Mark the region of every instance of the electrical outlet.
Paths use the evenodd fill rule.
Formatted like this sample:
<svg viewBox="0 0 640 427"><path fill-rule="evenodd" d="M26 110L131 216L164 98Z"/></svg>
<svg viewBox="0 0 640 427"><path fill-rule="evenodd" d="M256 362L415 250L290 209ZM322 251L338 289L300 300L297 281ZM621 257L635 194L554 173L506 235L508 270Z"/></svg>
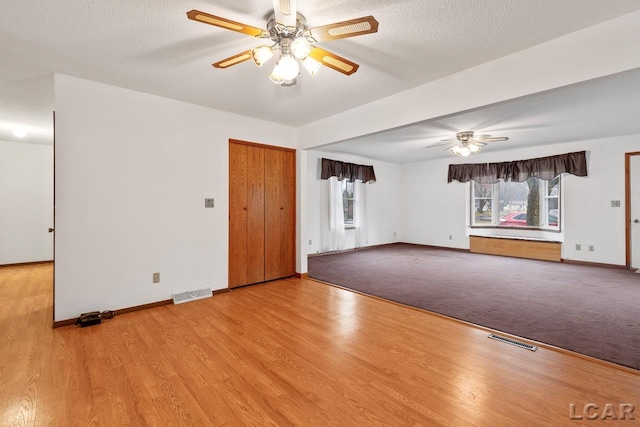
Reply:
<svg viewBox="0 0 640 427"><path fill-rule="evenodd" d="M313 240L309 239L308 243L311 247L312 243L312 241Z"/></svg>
<svg viewBox="0 0 640 427"><path fill-rule="evenodd" d="M153 273L152 283L153 282L155 284L160 282L160 274L158 271L157 273Z"/></svg>
<svg viewBox="0 0 640 427"><path fill-rule="evenodd" d="M449 240L452 240L452 235L449 235Z"/></svg>
<svg viewBox="0 0 640 427"><path fill-rule="evenodd" d="M395 230L393 233L393 237L396 237L396 233Z"/></svg>
<svg viewBox="0 0 640 427"><path fill-rule="evenodd" d="M576 244L575 247L576 250L579 251L581 250L581 244Z"/></svg>
<svg viewBox="0 0 640 427"><path fill-rule="evenodd" d="M205 208L214 208L214 199L212 198L205 198Z"/></svg>
<svg viewBox="0 0 640 427"><path fill-rule="evenodd" d="M611 207L618 207L622 206L620 204L620 200L612 200L611 203Z"/></svg>
<svg viewBox="0 0 640 427"><path fill-rule="evenodd" d="M589 252L594 252L594 245L589 245L589 246L588 248Z"/></svg>

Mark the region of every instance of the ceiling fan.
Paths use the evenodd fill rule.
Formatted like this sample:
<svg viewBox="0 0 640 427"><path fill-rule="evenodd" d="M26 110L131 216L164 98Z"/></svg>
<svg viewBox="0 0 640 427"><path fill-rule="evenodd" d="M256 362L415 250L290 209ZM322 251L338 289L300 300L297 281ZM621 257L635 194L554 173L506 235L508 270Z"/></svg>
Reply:
<svg viewBox="0 0 640 427"><path fill-rule="evenodd" d="M373 16L369 16L316 27L308 28L304 16L296 11L296 0L273 0L274 12L267 17L266 30L258 28L196 10L186 13L189 19L270 41L272 45L262 45L227 58L213 64L214 67L224 69L251 59L259 68L279 50L280 56L270 76L271 81L282 86L290 86L296 84L296 78L299 73L299 60L313 77L322 65L347 75L355 73L360 65L349 60L318 47L317 43L330 40L356 36L378 32L378 23Z"/></svg>
<svg viewBox="0 0 640 427"><path fill-rule="evenodd" d="M450 145L445 149L456 155L465 157L471 155L469 154L479 152L482 147L486 146L488 142L503 141L507 141L509 137L493 137L490 135L474 135L474 131L463 131L456 134L456 140L442 140L443 144L432 145L426 148L439 147L437 146Z"/></svg>

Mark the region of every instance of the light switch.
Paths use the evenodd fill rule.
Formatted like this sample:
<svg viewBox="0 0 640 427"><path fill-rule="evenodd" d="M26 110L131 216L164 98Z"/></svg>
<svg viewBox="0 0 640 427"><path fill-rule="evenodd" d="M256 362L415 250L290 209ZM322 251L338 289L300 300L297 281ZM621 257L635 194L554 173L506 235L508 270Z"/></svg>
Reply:
<svg viewBox="0 0 640 427"><path fill-rule="evenodd" d="M214 199L212 198L205 198L205 208L214 208Z"/></svg>

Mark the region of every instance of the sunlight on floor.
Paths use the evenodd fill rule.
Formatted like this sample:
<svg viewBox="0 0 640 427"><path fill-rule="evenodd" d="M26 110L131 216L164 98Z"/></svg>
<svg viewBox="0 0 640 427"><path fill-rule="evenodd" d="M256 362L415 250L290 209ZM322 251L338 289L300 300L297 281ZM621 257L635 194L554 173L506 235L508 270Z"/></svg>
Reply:
<svg viewBox="0 0 640 427"><path fill-rule="evenodd" d="M336 299L336 309L339 314L336 325L336 332L346 337L350 336L353 332L357 330L359 325L359 315L358 295L355 293L347 291L341 291Z"/></svg>

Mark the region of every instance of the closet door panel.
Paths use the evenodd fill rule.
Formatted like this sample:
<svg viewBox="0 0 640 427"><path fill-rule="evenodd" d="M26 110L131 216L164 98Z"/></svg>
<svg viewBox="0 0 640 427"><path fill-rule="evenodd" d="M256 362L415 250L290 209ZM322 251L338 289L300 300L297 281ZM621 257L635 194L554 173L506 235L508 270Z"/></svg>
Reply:
<svg viewBox="0 0 640 427"><path fill-rule="evenodd" d="M280 202L281 206L280 215L280 260L279 277L287 277L295 274L295 153L291 152L281 151L280 189Z"/></svg>
<svg viewBox="0 0 640 427"><path fill-rule="evenodd" d="M264 174L264 154L266 150L262 148L249 146L247 155L248 175L247 206L248 217L247 230L247 283L258 283L265 281L265 235Z"/></svg>
<svg viewBox="0 0 640 427"><path fill-rule="evenodd" d="M229 144L229 266L229 287L241 286L248 283L247 279L248 261L248 240L247 231L248 215L247 206L248 174L247 155L248 147L240 144Z"/></svg>
<svg viewBox="0 0 640 427"><path fill-rule="evenodd" d="M280 197L281 187L280 183L281 159L280 150L265 149L265 154L265 280L272 280L280 277L280 264L281 242L280 233L281 219L281 208Z"/></svg>

